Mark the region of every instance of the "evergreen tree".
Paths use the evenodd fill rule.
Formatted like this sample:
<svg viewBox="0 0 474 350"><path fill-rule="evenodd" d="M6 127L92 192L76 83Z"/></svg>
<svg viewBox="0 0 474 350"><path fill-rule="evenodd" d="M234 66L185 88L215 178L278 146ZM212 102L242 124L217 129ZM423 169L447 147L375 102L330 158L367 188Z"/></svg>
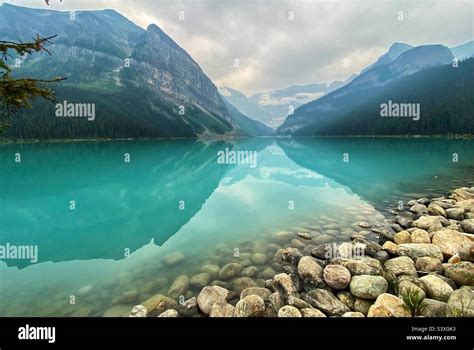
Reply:
<svg viewBox="0 0 474 350"><path fill-rule="evenodd" d="M37 53L43 51L50 53L45 47L45 44L49 43L55 36L44 38L37 36L34 41L24 43L20 42L0 41L0 133L10 126L9 120L12 115L21 110L27 108L31 108L31 101L38 97L54 102L54 91L43 85L63 80L66 78L55 78L48 80L25 78L16 79L12 77L10 68L7 63L8 58L21 57L28 54Z"/></svg>

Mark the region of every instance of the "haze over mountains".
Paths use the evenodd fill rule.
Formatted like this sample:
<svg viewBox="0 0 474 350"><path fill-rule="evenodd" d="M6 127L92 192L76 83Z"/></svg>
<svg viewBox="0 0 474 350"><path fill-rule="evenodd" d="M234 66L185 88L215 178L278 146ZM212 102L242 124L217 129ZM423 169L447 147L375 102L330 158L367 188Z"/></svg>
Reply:
<svg viewBox="0 0 474 350"><path fill-rule="evenodd" d="M68 77L65 82L54 86L58 101L96 104L96 114L94 122L76 118L56 118L53 105L38 100L33 109L13 117L13 124L6 136L22 138L63 138L100 137L123 138L135 137L260 136L272 135L275 127L278 135L344 135L462 133L473 132L472 112L474 108L473 68L474 40L451 48L441 45L424 45L416 47L403 43L395 43L371 65L344 81L298 85L248 96L230 87L217 88L192 57L156 25L150 25L145 31L114 10L82 11L76 13L74 18L67 12L31 9L4 4L0 7L0 40L27 41L37 35L44 36L59 35L48 48L53 55L38 54L20 59L20 67L14 67L15 76L32 76L37 78ZM419 103L421 107L421 120L417 122L395 118L391 120L380 118L380 104L390 100L402 103ZM459 61L457 67L452 64L455 59Z"/></svg>

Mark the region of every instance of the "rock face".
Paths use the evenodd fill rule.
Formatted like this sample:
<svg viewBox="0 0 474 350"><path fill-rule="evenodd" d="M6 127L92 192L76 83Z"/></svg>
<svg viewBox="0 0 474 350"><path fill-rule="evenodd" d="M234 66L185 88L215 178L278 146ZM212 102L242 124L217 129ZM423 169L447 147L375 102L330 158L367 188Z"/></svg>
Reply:
<svg viewBox="0 0 474 350"><path fill-rule="evenodd" d="M471 247L474 246L474 242L457 231L451 230L445 229L447 230L436 231L433 237L433 244L439 247L443 254L445 258L449 258L454 255L461 253L464 251L470 251Z"/></svg>
<svg viewBox="0 0 474 350"><path fill-rule="evenodd" d="M224 304L226 303L226 300L229 294L229 291L221 287L217 286L205 286L202 290L198 296L197 301L199 308L205 315L209 315L210 312L213 305L217 303Z"/></svg>
<svg viewBox="0 0 474 350"><path fill-rule="evenodd" d="M235 307L234 316L237 317L262 317L265 313L265 305L264 300L259 297L255 295L250 295L245 298L239 301Z"/></svg>
<svg viewBox="0 0 474 350"><path fill-rule="evenodd" d="M402 299L399 298L390 294L385 293L380 295L375 302L370 308L367 315L369 317L411 317L411 312L406 306Z"/></svg>
<svg viewBox="0 0 474 350"><path fill-rule="evenodd" d="M158 294L148 299L141 304L148 310L148 314L153 317L153 316L157 316L166 311L170 309L174 309L178 306L176 301L164 295Z"/></svg>
<svg viewBox="0 0 474 350"><path fill-rule="evenodd" d="M287 317L291 318L302 317L300 310L299 310L295 307L287 305L279 309L278 313L278 317Z"/></svg>
<svg viewBox="0 0 474 350"><path fill-rule="evenodd" d="M350 283L350 289L352 294L357 297L365 299L375 299L381 294L386 293L388 287L388 283L383 277L379 276L362 275L360 276L354 276Z"/></svg>
<svg viewBox="0 0 474 350"><path fill-rule="evenodd" d="M431 244L421 244L409 243L407 244L400 244L397 249L398 254L401 256L407 256L416 261L416 259L426 256L435 258L443 262L443 254L438 246Z"/></svg>
<svg viewBox="0 0 474 350"><path fill-rule="evenodd" d="M427 293L431 298L436 300L446 302L449 298L453 292L453 288L447 283L440 278L436 276L432 275L428 275L420 278L420 279L426 287Z"/></svg>
<svg viewBox="0 0 474 350"><path fill-rule="evenodd" d="M349 270L341 265L327 265L323 271L323 276L324 280L329 287L335 290L343 290L347 288L351 280L351 275Z"/></svg>
<svg viewBox="0 0 474 350"><path fill-rule="evenodd" d="M322 289L314 289L306 294L305 300L314 307L322 311L327 315L332 316L340 315L351 310L330 292L326 290Z"/></svg>
<svg viewBox="0 0 474 350"><path fill-rule="evenodd" d="M322 276L323 274L323 270L321 266L311 257L305 256L300 259L297 270L300 278L303 283L304 288L308 291L312 289L325 287L325 283Z"/></svg>
<svg viewBox="0 0 474 350"><path fill-rule="evenodd" d="M444 264L444 270L445 276L451 279L459 286L474 286L474 264L466 261L467 262L461 262L454 264Z"/></svg>
<svg viewBox="0 0 474 350"><path fill-rule="evenodd" d="M449 317L474 317L474 288L470 287L463 287L455 291L454 291L448 301L446 309L446 315Z"/></svg>

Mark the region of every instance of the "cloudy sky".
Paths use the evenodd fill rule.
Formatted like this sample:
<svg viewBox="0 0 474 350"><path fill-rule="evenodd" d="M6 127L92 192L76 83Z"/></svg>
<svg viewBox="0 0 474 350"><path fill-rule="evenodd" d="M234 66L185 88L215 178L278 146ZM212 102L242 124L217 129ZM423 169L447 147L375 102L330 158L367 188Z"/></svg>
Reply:
<svg viewBox="0 0 474 350"><path fill-rule="evenodd" d="M142 27L155 23L186 49L218 86L230 86L248 94L258 91L281 88L292 85L343 80L373 62L395 42L403 42L415 45L438 43L452 46L474 39L474 2L470 0L365 0L329 1L325 0L98 0L51 0L51 9L78 10L111 8L120 12ZM46 8L43 0L0 0L22 6ZM234 66L238 59L239 67Z"/></svg>

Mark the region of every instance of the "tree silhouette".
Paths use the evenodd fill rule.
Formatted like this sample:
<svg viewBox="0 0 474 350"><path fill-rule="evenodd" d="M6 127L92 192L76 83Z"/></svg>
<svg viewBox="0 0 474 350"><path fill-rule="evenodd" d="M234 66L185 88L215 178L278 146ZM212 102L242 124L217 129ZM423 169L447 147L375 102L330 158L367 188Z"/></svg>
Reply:
<svg viewBox="0 0 474 350"><path fill-rule="evenodd" d="M37 36L34 41L24 43L20 42L0 41L0 133L10 126L8 121L13 114L24 108L31 108L31 101L38 97L43 98L50 101L54 101L54 93L52 89L42 86L46 84L60 81L66 78L54 78L50 80L27 78L14 79L11 75L11 69L7 63L8 58L19 57L23 56L27 54L37 53L42 51L49 52L44 45L50 42L55 36L44 38Z"/></svg>

